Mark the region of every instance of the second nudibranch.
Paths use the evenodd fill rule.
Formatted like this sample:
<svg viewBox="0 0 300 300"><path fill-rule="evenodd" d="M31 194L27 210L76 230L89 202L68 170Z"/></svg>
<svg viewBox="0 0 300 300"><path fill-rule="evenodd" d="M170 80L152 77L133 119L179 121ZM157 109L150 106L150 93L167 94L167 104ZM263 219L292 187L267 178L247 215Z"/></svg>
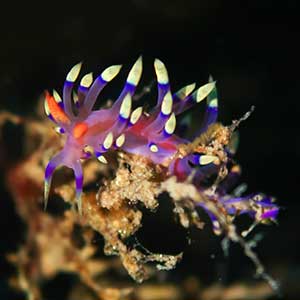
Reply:
<svg viewBox="0 0 300 300"><path fill-rule="evenodd" d="M142 60L140 56L130 71L123 89L119 97L110 108L93 111L93 107L100 92L120 71L122 65L116 65L106 68L94 81L92 73L86 74L81 80L77 92L72 91L81 68L81 63L74 66L68 74L64 83L62 99L55 90L52 95L47 91L45 95L45 111L49 118L57 125L56 129L59 133L66 134L66 142L62 151L52 158L46 167L45 176L45 205L47 205L52 176L57 166L64 165L74 170L76 189L76 200L79 211L81 212L81 199L83 184L83 175L81 163L81 159L86 159L94 155L102 162L106 163L105 153L110 150L121 149L129 153L143 155L156 164L161 164L169 160L169 172L183 179L187 177L191 171L191 164L210 165L216 158L215 156L196 154L190 154L185 157L172 159L177 152L179 144L189 143L188 141L175 135L176 121L176 116L192 106L207 98L207 105L205 115L201 125L202 131L206 130L208 126L216 121L218 109L215 84L212 80L195 91L195 84L186 86L173 95L170 88L168 74L164 64L156 58L154 65L158 86L157 104L149 113L145 114L142 107L132 108L132 98L142 75Z"/></svg>

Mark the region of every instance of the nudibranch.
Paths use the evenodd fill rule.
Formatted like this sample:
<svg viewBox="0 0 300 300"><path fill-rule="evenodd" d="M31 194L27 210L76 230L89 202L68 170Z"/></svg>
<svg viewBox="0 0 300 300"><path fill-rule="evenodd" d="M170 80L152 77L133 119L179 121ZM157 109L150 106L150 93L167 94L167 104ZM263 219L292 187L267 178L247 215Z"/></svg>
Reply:
<svg viewBox="0 0 300 300"><path fill-rule="evenodd" d="M81 198L83 186L83 175L81 160L96 156L100 162L106 163L105 153L110 150L120 150L133 154L141 155L148 158L152 163L167 166L170 176L175 175L180 180L184 180L195 170L194 166L200 166L195 173L196 186L200 189L203 179L219 171L218 161L219 159L216 155L199 151L180 153L179 149L180 145L186 145L192 142L175 134L177 115L206 99L206 109L198 134L205 133L217 121L218 111L218 101L216 83L210 78L209 82L195 90L196 84L187 85L175 93L171 92L167 70L165 66L159 59L155 59L154 65L157 81L158 93L156 106L149 112L145 113L142 106L134 108L132 99L142 74L142 57L139 57L129 72L125 85L120 95L109 109L92 110L98 96L105 86L117 76L121 69L121 65L114 65L107 68L94 80L92 73L84 75L79 84L77 94L73 91L75 83L79 75L82 63L75 65L68 74L64 83L62 99L54 89L52 96L49 92L45 92L45 109L47 116L55 123L57 132L66 134L66 141L63 149L49 161L45 171L45 178L44 199L47 204L52 176L56 168L62 164L74 170L76 190L76 200L79 211L81 212ZM214 194L222 204L229 214L246 213L260 219L268 218L275 219L278 209L270 198L261 197L257 201L257 195L242 198L228 196L226 192L237 176L237 167L233 166L231 171L218 187ZM217 219L208 211L217 232ZM230 158L231 153L228 149L228 157ZM257 213L259 207L260 214Z"/></svg>

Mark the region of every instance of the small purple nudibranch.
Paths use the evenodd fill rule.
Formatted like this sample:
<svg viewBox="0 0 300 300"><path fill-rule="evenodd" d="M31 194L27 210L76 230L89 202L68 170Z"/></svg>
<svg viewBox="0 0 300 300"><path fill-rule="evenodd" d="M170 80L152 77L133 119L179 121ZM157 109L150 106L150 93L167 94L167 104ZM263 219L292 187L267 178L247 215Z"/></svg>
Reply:
<svg viewBox="0 0 300 300"><path fill-rule="evenodd" d="M104 87L119 73L121 66L116 64L105 69L94 81L92 73L86 74L81 80L77 92L73 92L74 85L81 68L81 63L74 66L68 74L63 89L63 100L55 90L52 95L47 91L45 97L45 110L47 115L57 126L56 131L66 135L66 142L62 151L52 158L46 167L45 176L45 206L47 204L52 176L56 168L61 165L67 166L74 171L76 188L76 200L79 211L81 212L81 198L83 186L83 176L81 160L96 156L100 162L106 163L105 153L110 150L116 150L121 149L129 153L141 155L147 158L155 164L162 164L168 160L168 169L170 176L175 175L180 180L186 179L197 166L199 167L195 174L197 181L196 186L201 190L201 184L207 176L218 172L219 168L214 162L218 157L201 153L193 153L182 156L176 156L179 145L191 143L189 140L175 135L176 123L176 116L207 98L207 103L199 134L204 132L217 121L218 111L218 102L216 84L212 79L206 84L195 90L195 84L187 85L175 93L171 92L168 75L165 65L158 59L153 62L157 79L158 93L156 106L147 114L143 112L143 107L132 108L132 98L142 75L142 57L139 57L130 71L123 89L119 97L109 109L92 110L98 96ZM259 196L261 200L255 200L255 196L241 197L234 197L225 193L235 180L237 173L233 170L227 176L216 191L218 200L229 214L246 213L259 220L276 218L279 209L270 198ZM216 218L208 211L217 232Z"/></svg>

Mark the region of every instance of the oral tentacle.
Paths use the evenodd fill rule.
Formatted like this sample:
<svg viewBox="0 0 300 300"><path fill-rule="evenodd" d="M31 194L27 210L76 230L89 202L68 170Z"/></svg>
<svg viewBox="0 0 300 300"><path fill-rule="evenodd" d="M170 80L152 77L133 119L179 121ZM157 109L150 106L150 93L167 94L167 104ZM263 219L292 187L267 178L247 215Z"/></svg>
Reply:
<svg viewBox="0 0 300 300"><path fill-rule="evenodd" d="M59 100L56 100L53 95L52 97L48 91L45 91L45 95L44 106L46 114L50 120L61 127L68 125L70 122L70 120L61 106ZM55 94L56 98L59 97L58 94Z"/></svg>

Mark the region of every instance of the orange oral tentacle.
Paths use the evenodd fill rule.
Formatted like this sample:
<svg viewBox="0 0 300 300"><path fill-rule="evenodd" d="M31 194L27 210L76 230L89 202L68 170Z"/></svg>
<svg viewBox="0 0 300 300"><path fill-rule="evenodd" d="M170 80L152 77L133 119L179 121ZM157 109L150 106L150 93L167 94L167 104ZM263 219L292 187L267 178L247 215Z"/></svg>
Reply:
<svg viewBox="0 0 300 300"><path fill-rule="evenodd" d="M70 121L68 117L60 106L58 105L53 96L50 95L48 91L46 91L46 99L48 106L50 112L53 118L56 122L58 122L66 124L70 123Z"/></svg>

